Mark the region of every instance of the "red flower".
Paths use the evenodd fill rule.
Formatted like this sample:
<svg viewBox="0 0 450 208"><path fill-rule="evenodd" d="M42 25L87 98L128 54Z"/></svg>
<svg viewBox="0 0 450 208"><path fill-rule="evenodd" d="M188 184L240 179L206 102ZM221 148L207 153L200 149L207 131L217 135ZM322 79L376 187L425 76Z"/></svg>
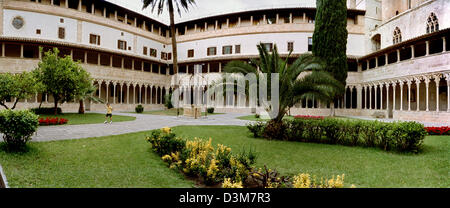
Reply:
<svg viewBox="0 0 450 208"><path fill-rule="evenodd" d="M425 127L425 130L431 135L450 135L450 127L448 126L443 126L441 127Z"/></svg>

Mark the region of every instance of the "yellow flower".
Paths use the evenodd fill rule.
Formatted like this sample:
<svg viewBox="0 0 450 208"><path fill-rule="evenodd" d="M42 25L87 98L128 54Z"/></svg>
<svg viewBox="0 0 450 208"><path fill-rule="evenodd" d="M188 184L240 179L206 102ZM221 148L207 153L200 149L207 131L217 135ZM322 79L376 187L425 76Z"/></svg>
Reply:
<svg viewBox="0 0 450 208"><path fill-rule="evenodd" d="M162 132L167 134L171 132L171 129L168 127L164 127L160 130L164 131Z"/></svg>
<svg viewBox="0 0 450 208"><path fill-rule="evenodd" d="M311 183L310 176L309 174L299 174L301 175L294 176L294 185L293 183L294 188L309 188L311 187Z"/></svg>
<svg viewBox="0 0 450 208"><path fill-rule="evenodd" d="M242 182L233 183L230 178L225 178L223 184L222 183L222 188L243 188L242 183Z"/></svg>

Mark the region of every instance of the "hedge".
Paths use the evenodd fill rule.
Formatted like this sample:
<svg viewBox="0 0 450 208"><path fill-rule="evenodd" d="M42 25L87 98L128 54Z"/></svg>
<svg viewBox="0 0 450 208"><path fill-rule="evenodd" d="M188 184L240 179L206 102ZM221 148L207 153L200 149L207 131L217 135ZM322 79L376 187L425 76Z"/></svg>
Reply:
<svg viewBox="0 0 450 208"><path fill-rule="evenodd" d="M256 135L271 139L331 144L337 144L349 146L376 147L388 151L412 152L417 153L421 149L424 139L427 133L422 124L414 122L397 122L389 123L376 121L346 120L330 118L326 118L322 120L312 119L303 119L285 120L281 123L269 122L265 124L257 124L249 125L248 128ZM261 125L257 129L255 125Z"/></svg>
<svg viewBox="0 0 450 208"><path fill-rule="evenodd" d="M46 114L54 114L55 110L54 112L54 107L47 107L43 108L33 108L29 110L34 113L39 115ZM57 114L62 114L62 112L61 108L58 107L57 110Z"/></svg>

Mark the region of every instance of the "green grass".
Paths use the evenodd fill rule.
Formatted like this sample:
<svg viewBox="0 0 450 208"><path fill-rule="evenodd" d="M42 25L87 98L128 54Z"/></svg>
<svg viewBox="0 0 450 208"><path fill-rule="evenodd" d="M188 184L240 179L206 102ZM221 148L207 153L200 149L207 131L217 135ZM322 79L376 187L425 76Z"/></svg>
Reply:
<svg viewBox="0 0 450 208"><path fill-rule="evenodd" d="M450 164L450 136L429 136L425 139L423 152L417 155L388 152L374 148L351 147L345 146L296 142L274 141L252 138L251 134L245 127L229 126L180 126L173 129L179 136L191 138L195 137L212 138L214 144L224 144L232 148L236 152L253 148L258 154L257 166L262 167L266 164L270 168L275 169L283 174L290 175L301 173L308 173L319 176L328 177L339 174L345 174L345 181L347 185L354 184L358 187L450 187L450 180L448 176Z"/></svg>
<svg viewBox="0 0 450 208"><path fill-rule="evenodd" d="M141 114L159 115L168 116L177 116L177 109L173 108L171 109L162 110L150 111L145 111ZM216 115L221 114L223 113L208 113L208 115ZM182 115L183 115L184 110L182 109L180 109L179 114ZM205 114L205 112L202 112L203 117ZM133 113L135 113L134 111Z"/></svg>
<svg viewBox="0 0 450 208"><path fill-rule="evenodd" d="M166 164L155 154L150 149L150 144L145 141L146 132L141 132L114 136L74 140L47 142L33 142L29 144L30 152L19 154L6 153L0 149L0 162L3 168L10 186L15 187L126 187L149 187L154 188L177 187L193 187L193 182L186 180L182 174L168 168Z"/></svg>
<svg viewBox="0 0 450 208"><path fill-rule="evenodd" d="M266 165L272 169L276 169L284 175L292 175L300 173L308 173L322 177L329 177L340 174L345 174L345 185L354 184L358 187L450 187L450 182L448 178L450 159L450 136L428 136L425 140L423 153L417 154L406 154L384 151L380 149L296 142L274 141L252 138L250 133L245 127L233 126L180 126L174 128L174 132L179 136L187 138L199 137L206 138L212 138L214 144L224 144L232 148L235 153L252 148L258 154L257 163L258 168ZM0 162L3 167L11 187L193 187L195 183L184 178L182 174L174 170L169 169L160 158L150 150L150 144L143 139L150 132L140 132L121 135L75 140L30 143L30 152L19 154L6 153L0 149Z"/></svg>
<svg viewBox="0 0 450 208"><path fill-rule="evenodd" d="M77 114L79 113L65 113L54 116L56 115L50 114L43 114L38 116L42 118L51 117L55 117L68 119L68 125L87 124L103 123L105 120L105 114L93 113ZM137 118L130 116L113 115L112 119L114 123L115 122L132 121L136 119Z"/></svg>

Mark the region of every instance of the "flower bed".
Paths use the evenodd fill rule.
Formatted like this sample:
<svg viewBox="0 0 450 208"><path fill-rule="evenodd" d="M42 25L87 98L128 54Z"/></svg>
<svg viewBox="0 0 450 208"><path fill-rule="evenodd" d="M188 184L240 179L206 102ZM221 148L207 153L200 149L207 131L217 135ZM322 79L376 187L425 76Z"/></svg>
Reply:
<svg viewBox="0 0 450 208"><path fill-rule="evenodd" d="M39 125L63 125L68 123L68 120L63 118L59 118L55 117L56 118L45 117L47 118L39 118Z"/></svg>
<svg viewBox="0 0 450 208"><path fill-rule="evenodd" d="M151 135L146 137L146 140L151 143L153 151L161 157L163 161L167 162L171 169L175 169L190 177L197 179L200 183L206 186L229 188L330 188L340 188L344 187L344 175L328 180L316 180L316 176L310 178L309 174L300 174L294 177L280 176L277 171L265 168L264 170L255 168L256 156L252 151L234 154L230 151L232 149L219 143L215 149L211 144L212 140L205 140L198 138L191 140L175 137L177 136L167 127L152 132Z"/></svg>
<svg viewBox="0 0 450 208"><path fill-rule="evenodd" d="M444 126L440 127L425 127L425 129L428 133L430 135L450 135L450 127L448 126Z"/></svg>
<svg viewBox="0 0 450 208"><path fill-rule="evenodd" d="M255 137L263 137L269 139L292 141L308 142L345 145L350 146L377 147L387 151L393 150L404 152L413 152L417 153L421 149L423 141L427 133L422 124L414 122L401 122L387 123L376 121L344 120L329 118L324 119L304 119L284 120L281 122L276 122L270 121L266 123L256 123L247 125L247 128L253 133Z"/></svg>
<svg viewBox="0 0 450 208"><path fill-rule="evenodd" d="M302 115L298 115L294 116L294 118L299 119L318 119L322 120L325 118L322 116L318 116Z"/></svg>

